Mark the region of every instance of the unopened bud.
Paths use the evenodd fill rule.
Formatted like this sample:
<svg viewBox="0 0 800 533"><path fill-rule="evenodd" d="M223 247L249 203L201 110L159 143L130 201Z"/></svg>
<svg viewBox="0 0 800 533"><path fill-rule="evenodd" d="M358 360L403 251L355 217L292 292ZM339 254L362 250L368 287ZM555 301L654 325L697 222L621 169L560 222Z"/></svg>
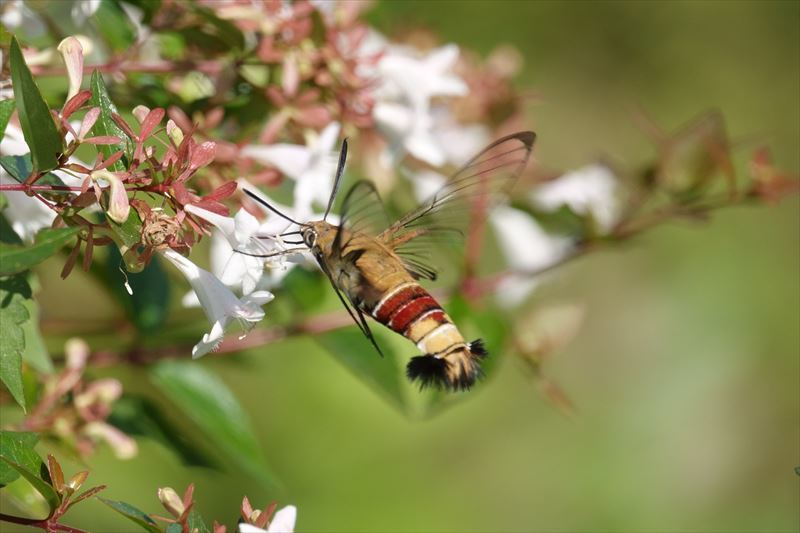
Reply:
<svg viewBox="0 0 800 533"><path fill-rule="evenodd" d="M109 183L109 199L107 213L108 217L120 224L124 223L127 219L130 212L130 206L128 196L122 181L116 174L104 169L92 172L91 176L94 181L101 179Z"/></svg>
<svg viewBox="0 0 800 533"><path fill-rule="evenodd" d="M132 111L132 113L139 123L141 124L150 112L149 108L143 105L136 105Z"/></svg>
<svg viewBox="0 0 800 533"><path fill-rule="evenodd" d="M83 73L83 47L80 41L73 35L62 40L57 48L62 56L66 66L69 84L67 100L69 100L79 92L82 81Z"/></svg>
<svg viewBox="0 0 800 533"><path fill-rule="evenodd" d="M169 119L166 125L166 131L168 135L176 146L180 146L184 139L184 135L182 131L176 124L173 120Z"/></svg>
<svg viewBox="0 0 800 533"><path fill-rule="evenodd" d="M71 338L66 341L65 346L66 365L68 369L81 370L84 368L90 353L90 349L87 343L83 339L77 338Z"/></svg>
<svg viewBox="0 0 800 533"><path fill-rule="evenodd" d="M181 498L176 492L175 490L169 487L158 488L158 497L163 506L176 518L180 517L184 513L185 507Z"/></svg>
<svg viewBox="0 0 800 533"><path fill-rule="evenodd" d="M67 485L73 492L79 490L88 477L90 471L81 471L73 476L67 483Z"/></svg>

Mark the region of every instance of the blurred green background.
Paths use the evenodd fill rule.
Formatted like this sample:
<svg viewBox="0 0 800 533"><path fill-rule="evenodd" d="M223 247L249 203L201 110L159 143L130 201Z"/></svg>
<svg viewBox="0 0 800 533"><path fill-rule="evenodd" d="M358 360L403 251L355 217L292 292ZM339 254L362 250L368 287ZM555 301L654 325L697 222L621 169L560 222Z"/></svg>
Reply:
<svg viewBox="0 0 800 533"><path fill-rule="evenodd" d="M795 197L774 208L738 208L718 213L709 224L676 224L653 231L624 249L592 255L561 270L535 297L542 304L584 302L587 319L576 340L547 364L547 372L575 402L578 415L570 420L544 401L518 361L508 357L491 382L440 415L427 420L408 420L308 338L293 339L232 358L209 357L198 362L224 378L250 413L268 461L284 482L282 490L265 487L247 475L183 467L171 452L152 441L140 441L140 457L120 464L106 448L91 459L92 481L111 485L105 496L157 512L156 487L168 485L180 490L193 481L202 515L231 523L244 493L259 507L274 500L299 506L297 531L798 531L800 479L793 469L800 463L800 209ZM635 108L644 108L667 130L675 129L706 108L720 108L737 147L738 169L757 145L770 144L777 165L796 174L800 163L800 3L794 2L384 2L367 15L378 30L387 33L422 24L442 37L486 54L499 44L515 45L526 59L520 85L535 90L540 98L528 108L529 125L540 134L535 157L547 168L574 168L605 154L635 166L653 155L653 148L632 120ZM67 523L97 531L125 531L126 525L112 511L93 501L70 513ZM102 373L136 381L138 370L116 369ZM58 292L81 291L80 280L72 276ZM44 289L61 282L44 275Z"/></svg>

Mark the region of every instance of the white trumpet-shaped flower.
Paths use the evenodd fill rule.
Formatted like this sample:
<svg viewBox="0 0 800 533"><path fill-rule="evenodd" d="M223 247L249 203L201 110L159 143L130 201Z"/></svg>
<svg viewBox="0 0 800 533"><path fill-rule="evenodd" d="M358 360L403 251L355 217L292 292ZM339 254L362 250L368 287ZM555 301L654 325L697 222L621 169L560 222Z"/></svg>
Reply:
<svg viewBox="0 0 800 533"><path fill-rule="evenodd" d="M192 354L193 358L198 358L215 349L222 340L225 330L231 322L236 321L247 331L264 318L265 314L261 306L273 299L273 295L267 291L255 291L243 297L239 298L215 276L173 250L165 250L162 255L166 258L185 276L195 293L212 327L211 331L203 336L202 340L193 347Z"/></svg>
<svg viewBox="0 0 800 533"><path fill-rule="evenodd" d="M618 196L619 186L614 173L606 166L599 164L593 164L565 174L552 181L540 185L531 193L531 198L535 206L548 211L555 211L565 204L576 213L583 215L591 214L599 230L603 233L610 231L620 216L620 204Z"/></svg>
<svg viewBox="0 0 800 533"><path fill-rule="evenodd" d="M244 209L240 209L234 217L227 217L193 206L186 206L186 211L209 222L215 226L212 238L211 269L225 285L234 289L240 289L244 295L253 292L261 279L264 269L264 259L236 252L259 253L252 245L253 236L259 228L259 221ZM226 244L224 253L215 253L220 244Z"/></svg>
<svg viewBox="0 0 800 533"><path fill-rule="evenodd" d="M211 270L227 286L246 295L258 290L272 287L288 271L284 266L283 256L267 257L259 257L282 249L277 240L263 239L258 237L274 236L282 232L287 227L287 222L281 218L282 224L276 224L274 219L279 217L271 213L273 217L262 224L252 215L242 208L232 217L227 217L193 206L186 206L186 211L211 223L215 227L211 239Z"/></svg>

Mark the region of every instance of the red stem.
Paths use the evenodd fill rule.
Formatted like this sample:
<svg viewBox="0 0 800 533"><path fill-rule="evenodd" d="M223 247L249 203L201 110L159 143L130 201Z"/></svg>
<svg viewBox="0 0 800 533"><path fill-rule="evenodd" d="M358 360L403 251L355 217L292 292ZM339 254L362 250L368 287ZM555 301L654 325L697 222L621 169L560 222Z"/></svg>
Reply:
<svg viewBox="0 0 800 533"><path fill-rule="evenodd" d="M15 184L0 184L0 191L6 190L7 191L21 191L25 192L30 191L52 191L81 192L81 186L52 185L37 185Z"/></svg>

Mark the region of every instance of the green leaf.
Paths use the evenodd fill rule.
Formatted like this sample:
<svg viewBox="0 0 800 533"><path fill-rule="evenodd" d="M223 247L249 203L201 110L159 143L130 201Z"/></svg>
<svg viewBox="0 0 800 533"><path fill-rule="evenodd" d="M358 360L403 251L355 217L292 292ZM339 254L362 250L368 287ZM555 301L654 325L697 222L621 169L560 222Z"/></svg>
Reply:
<svg viewBox="0 0 800 533"><path fill-rule="evenodd" d="M8 123L13 112L15 108L15 100L10 99L0 101L0 142L4 137L5 131Z"/></svg>
<svg viewBox="0 0 800 533"><path fill-rule="evenodd" d="M16 401L24 410L26 406L21 371L21 354L25 347L24 331L20 326L31 318L24 304L24 300L32 298L32 291L23 274L10 277L0 278L0 378Z"/></svg>
<svg viewBox="0 0 800 533"><path fill-rule="evenodd" d="M0 165L18 182L23 183L33 171L33 166L30 153L23 155L13 155L0 157ZM59 177L49 171L37 180L37 185L53 185L64 186L63 182Z"/></svg>
<svg viewBox="0 0 800 533"><path fill-rule="evenodd" d="M182 525L177 523L172 523L167 526L165 533L181 533L182 531Z"/></svg>
<svg viewBox="0 0 800 533"><path fill-rule="evenodd" d="M129 18L122 9L116 0L106 0L101 2L99 7L92 17L93 24L113 50L118 51L122 51L128 49L135 41L136 37L134 29Z"/></svg>
<svg viewBox="0 0 800 533"><path fill-rule="evenodd" d="M46 517L49 513L49 506L39 492L29 483L23 478L18 477L15 481L10 483L2 488L3 495L17 508L25 511L26 516L41 517ZM4 468L7 466L5 462L0 461Z"/></svg>
<svg viewBox="0 0 800 533"><path fill-rule="evenodd" d="M39 372L47 374L53 372L53 364L41 334L39 327L39 307L37 302L33 298L25 300L23 304L27 310L30 318L20 326L23 331L25 342L25 348L22 354L23 361L27 363Z"/></svg>
<svg viewBox="0 0 800 533"><path fill-rule="evenodd" d="M0 456L0 460L15 470L31 484L45 499L50 509L51 513L61 504L61 497L49 483L49 477L47 481L40 477L41 474L31 471L28 468L5 456Z"/></svg>
<svg viewBox="0 0 800 533"><path fill-rule="evenodd" d="M203 519L195 505L190 511L187 519L187 523L189 527L189 531L201 533L212 533L211 530Z"/></svg>
<svg viewBox="0 0 800 533"><path fill-rule="evenodd" d="M137 508L127 503L98 497L99 500L117 512L135 523L145 530L151 533L161 533L161 531L157 524L146 514Z"/></svg>
<svg viewBox="0 0 800 533"><path fill-rule="evenodd" d="M10 66L12 82L20 123L25 140L31 150L34 170L45 171L55 168L58 164L58 156L63 150L63 142L49 109L42 96L25 62L16 38L12 38L10 50Z"/></svg>
<svg viewBox="0 0 800 533"><path fill-rule="evenodd" d="M127 137L123 130L112 120L112 113L118 113L117 108L111 100L101 74L96 69L91 76L90 87L92 95L88 105L100 107L100 114L91 131L91 136L116 136L123 140L119 143L115 145L98 145L98 149L103 153L106 159L113 154L119 151L126 151L127 145L124 141ZM107 169L111 171L124 171L126 168L126 158L124 155L120 160L116 162Z"/></svg>
<svg viewBox="0 0 800 533"><path fill-rule="evenodd" d="M132 273L127 276L128 281L133 291L132 295L128 294L123 285L124 277L119 268L121 257L118 250L110 246L108 259L105 263L107 277L109 281L109 286L117 295L119 301L123 302L127 313L139 331L145 334L154 333L162 327L168 315L170 298L170 284L166 273L158 257L154 257L148 265L139 273Z"/></svg>
<svg viewBox="0 0 800 533"><path fill-rule="evenodd" d="M111 228L119 238L125 250L129 249L137 245L141 240L142 221L136 209L131 209L128 217L124 223L120 224L108 218L107 220Z"/></svg>
<svg viewBox="0 0 800 533"><path fill-rule="evenodd" d="M35 446L39 439L39 435L32 432L22 432L4 431L0 430L0 456L5 457L32 472L41 472L45 467L44 463L34 449ZM6 485L19 477L19 473L6 463L0 463L0 486Z"/></svg>
<svg viewBox="0 0 800 533"><path fill-rule="evenodd" d="M271 484L275 483L274 475L267 466L247 414L229 388L218 378L209 372L198 362L189 362L165 361L154 366L151 371L153 381L160 391L178 407L186 417L202 430L209 444L218 448L225 457L247 471L257 474L262 481Z"/></svg>
<svg viewBox="0 0 800 533"><path fill-rule="evenodd" d="M201 450L176 424L171 421L155 402L143 397L126 395L114 403L112 414L109 419L110 423L121 430L126 434L133 436L143 436L152 439L173 450L187 466L195 466L212 467L217 466L215 461Z"/></svg>
<svg viewBox="0 0 800 533"><path fill-rule="evenodd" d="M0 214L0 243L5 244L20 245L24 242L17 234L4 215Z"/></svg>
<svg viewBox="0 0 800 533"><path fill-rule="evenodd" d="M403 412L407 412L407 405L403 390L404 369L400 357L388 341L382 340L385 336L384 332L374 327L372 329L373 334L385 357L381 357L355 325L353 327L332 331L316 337L317 341L339 361L359 378L386 397L392 404Z"/></svg>
<svg viewBox="0 0 800 533"><path fill-rule="evenodd" d="M44 229L36 233L35 242L31 245L11 245L3 244L0 248L0 275L7 275L21 272L34 266L56 253L80 231L80 227L68 227L70 228Z"/></svg>

